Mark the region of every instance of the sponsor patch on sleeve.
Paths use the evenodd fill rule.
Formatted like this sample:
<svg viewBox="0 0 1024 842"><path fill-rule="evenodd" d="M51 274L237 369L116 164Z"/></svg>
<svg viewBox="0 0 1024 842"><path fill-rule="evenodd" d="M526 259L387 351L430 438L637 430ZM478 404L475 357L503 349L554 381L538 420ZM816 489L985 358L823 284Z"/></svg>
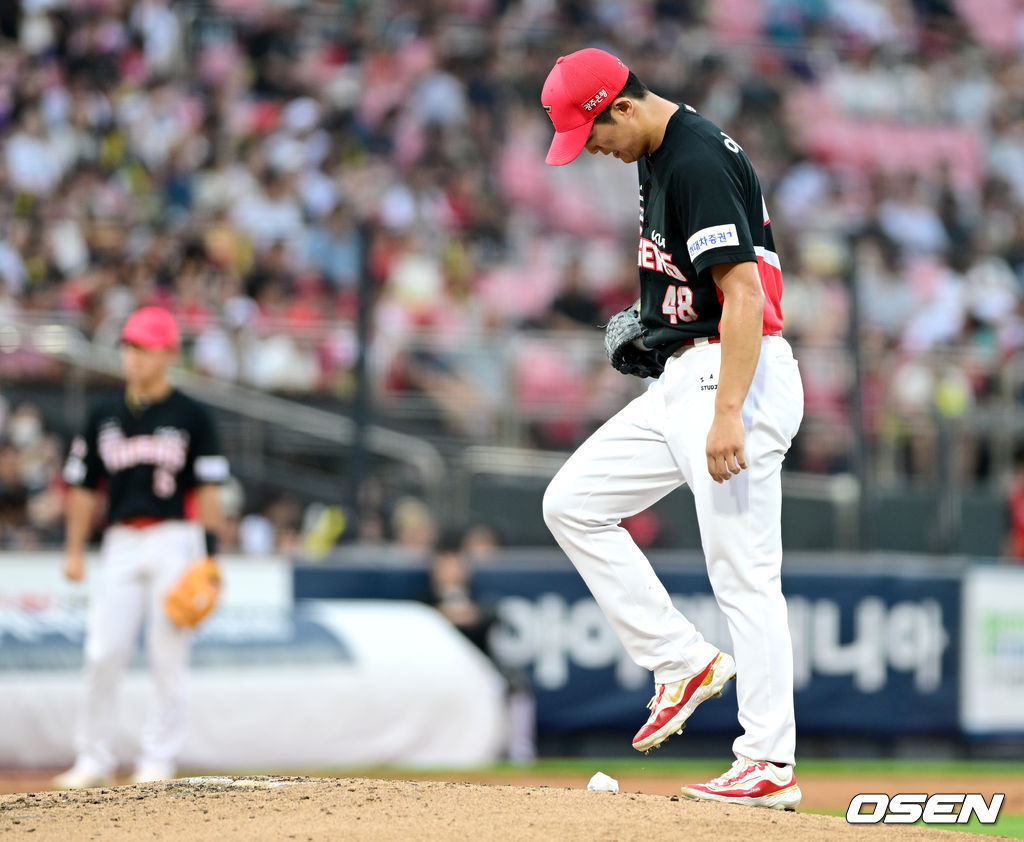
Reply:
<svg viewBox="0 0 1024 842"><path fill-rule="evenodd" d="M82 484L85 479L87 471L85 464L81 459L71 454L65 464L63 472L63 477L68 484L72 486L78 486Z"/></svg>
<svg viewBox="0 0 1024 842"><path fill-rule="evenodd" d="M726 246L735 246L740 244L735 224L721 225L702 229L690 237L687 241L688 253L691 261L696 259L699 255L708 250Z"/></svg>
<svg viewBox="0 0 1024 842"><path fill-rule="evenodd" d="M87 454L87 444L82 436L76 436L73 440L63 471L63 477L68 484L75 486L81 485L87 475L87 470L84 460Z"/></svg>
<svg viewBox="0 0 1024 842"><path fill-rule="evenodd" d="M229 465L227 460L224 456L214 455L196 457L194 472L197 480L203 483L217 483L226 481L229 477Z"/></svg>

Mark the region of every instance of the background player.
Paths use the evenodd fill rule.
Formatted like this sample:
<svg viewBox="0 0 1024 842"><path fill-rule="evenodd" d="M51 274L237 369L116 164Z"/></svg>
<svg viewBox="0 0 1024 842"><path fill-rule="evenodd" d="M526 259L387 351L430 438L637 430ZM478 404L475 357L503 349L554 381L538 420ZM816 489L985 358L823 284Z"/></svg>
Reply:
<svg viewBox="0 0 1024 842"><path fill-rule="evenodd" d="M660 375L648 390L607 422L571 456L550 484L544 499L545 521L576 567L635 662L653 671L656 687L650 718L634 739L634 747L645 752L679 731L693 710L736 674L740 722L744 730L732 746L737 758L729 771L707 783L682 788L690 798L793 809L802 797L792 770L795 760L792 650L781 583L781 463L802 418L803 389L791 349L781 335L782 274L758 180L742 148L725 133L694 111L652 94L615 56L588 48L559 59L543 86L542 102L557 130L545 161L557 165L570 162L584 149L638 165L640 184L639 317L631 307L610 321L605 343L615 366L627 372ZM648 507L684 482L692 488L710 582L729 625L736 659L716 650L674 606L651 565L618 522Z"/></svg>
<svg viewBox="0 0 1024 842"><path fill-rule="evenodd" d="M156 704L141 740L141 749L132 780L140 782L173 778L184 722L185 687L192 631L177 628L164 613L163 598L194 560L216 553L216 536L222 525L217 484L228 479L228 462L220 452L212 417L201 405L173 388L168 375L181 343L174 316L161 308L147 307L135 312L124 325L122 360L126 389L122 397L102 403L91 412L82 434L74 439L65 467L65 478L71 487L67 504L66 577L77 582L85 576L84 551L97 506L96 489L106 479L108 490L108 526L103 537L100 564L92 590L85 647L84 694L76 735L77 758L73 767L54 780L60 788L98 786L111 780L116 763L112 742L116 721L116 697L119 680L133 653L141 624L145 616L147 651L156 689ZM199 522L185 520L186 494L193 488Z"/></svg>

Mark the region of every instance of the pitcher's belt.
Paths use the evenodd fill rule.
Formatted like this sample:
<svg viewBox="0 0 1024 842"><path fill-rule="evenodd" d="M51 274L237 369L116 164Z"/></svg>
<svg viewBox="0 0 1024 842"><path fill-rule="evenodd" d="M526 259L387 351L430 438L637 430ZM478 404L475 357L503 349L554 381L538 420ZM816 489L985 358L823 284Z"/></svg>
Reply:
<svg viewBox="0 0 1024 842"><path fill-rule="evenodd" d="M117 521L117 525L126 526L137 529L144 529L155 525L164 522L166 518L151 516L133 516Z"/></svg>
<svg viewBox="0 0 1024 842"><path fill-rule="evenodd" d="M688 348L720 343L721 339L720 335L714 335L710 336L689 338L671 355L674 357L681 355L683 351L687 350ZM782 335L781 330L763 335L778 336Z"/></svg>

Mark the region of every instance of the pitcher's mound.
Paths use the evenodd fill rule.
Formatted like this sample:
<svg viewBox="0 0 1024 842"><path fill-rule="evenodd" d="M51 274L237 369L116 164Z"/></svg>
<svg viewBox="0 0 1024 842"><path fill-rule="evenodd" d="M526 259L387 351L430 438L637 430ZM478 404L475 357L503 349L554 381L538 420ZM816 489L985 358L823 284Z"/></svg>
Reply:
<svg viewBox="0 0 1024 842"><path fill-rule="evenodd" d="M159 783L65 792L46 792L0 796L0 826L4 840L23 838L37 842L91 839L245 842L268 840L401 840L523 840L545 842L554 839L621 840L652 838L720 841L737 839L788 842L879 838L879 827L848 825L844 818L680 801L664 796L622 792L616 794L575 789L396 780L264 776L191 778ZM966 841L973 836L934 829L889 826L883 832L886 839Z"/></svg>

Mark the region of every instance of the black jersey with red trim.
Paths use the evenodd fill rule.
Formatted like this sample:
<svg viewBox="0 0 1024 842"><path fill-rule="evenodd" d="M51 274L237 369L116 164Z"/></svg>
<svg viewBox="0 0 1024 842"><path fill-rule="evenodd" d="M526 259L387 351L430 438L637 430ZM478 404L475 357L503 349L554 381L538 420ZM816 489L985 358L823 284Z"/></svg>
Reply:
<svg viewBox="0 0 1024 842"><path fill-rule="evenodd" d="M64 478L70 485L95 489L104 478L108 481L108 521L115 522L135 517L185 519L185 492L198 485L223 482L228 479L228 461L220 452L218 438L212 417L205 407L177 390L172 390L163 400L134 409L130 407L124 396L101 403L90 413L83 432L74 438L64 468Z"/></svg>
<svg viewBox="0 0 1024 842"><path fill-rule="evenodd" d="M756 261L765 297L763 332L767 334L781 331L782 273L761 188L752 165L742 148L721 129L686 105L681 105L669 120L660 148L638 161L640 188L640 237L638 261L641 290L641 318L647 332L644 343L670 353L689 338L718 335L723 296L712 277L710 266L732 262Z"/></svg>

